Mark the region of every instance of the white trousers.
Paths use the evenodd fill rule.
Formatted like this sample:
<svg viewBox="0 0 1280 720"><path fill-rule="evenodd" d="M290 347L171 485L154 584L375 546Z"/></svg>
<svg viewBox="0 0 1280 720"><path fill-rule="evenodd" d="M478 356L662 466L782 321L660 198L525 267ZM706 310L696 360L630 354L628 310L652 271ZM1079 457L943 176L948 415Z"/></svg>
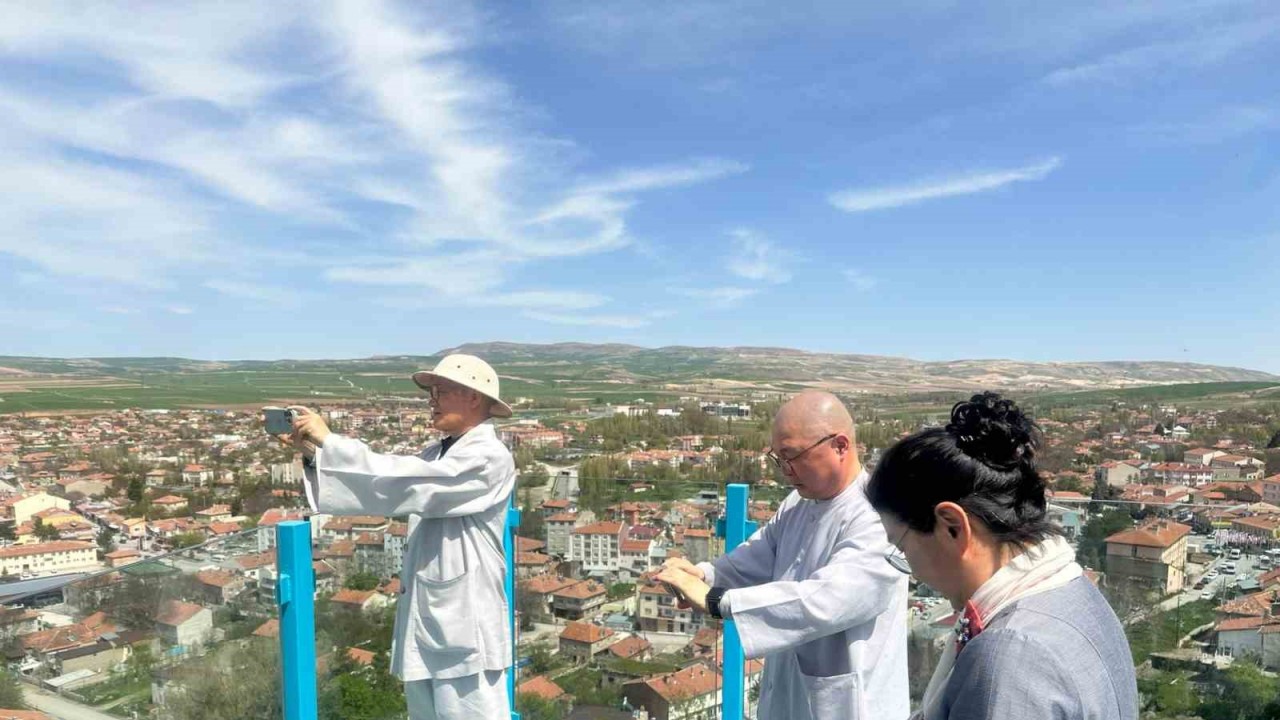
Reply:
<svg viewBox="0 0 1280 720"><path fill-rule="evenodd" d="M433 679L405 682L407 707L410 720L510 720L510 712L507 688L507 671L486 671L479 674L451 679Z"/></svg>

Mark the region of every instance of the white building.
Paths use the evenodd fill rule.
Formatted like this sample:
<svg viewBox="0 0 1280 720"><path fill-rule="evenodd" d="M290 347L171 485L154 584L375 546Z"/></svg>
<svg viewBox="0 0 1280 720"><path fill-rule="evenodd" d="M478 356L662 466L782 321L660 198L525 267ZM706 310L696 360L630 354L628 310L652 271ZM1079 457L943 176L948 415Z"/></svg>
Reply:
<svg viewBox="0 0 1280 720"><path fill-rule="evenodd" d="M618 569L621 561L620 549L623 532L622 522L602 521L574 529L571 533L571 545L568 560L580 563L582 572L587 575L615 573Z"/></svg>
<svg viewBox="0 0 1280 720"><path fill-rule="evenodd" d="M96 555L96 545L86 542L58 541L47 543L18 545L0 549L0 574L17 575L39 575L94 571L101 568Z"/></svg>

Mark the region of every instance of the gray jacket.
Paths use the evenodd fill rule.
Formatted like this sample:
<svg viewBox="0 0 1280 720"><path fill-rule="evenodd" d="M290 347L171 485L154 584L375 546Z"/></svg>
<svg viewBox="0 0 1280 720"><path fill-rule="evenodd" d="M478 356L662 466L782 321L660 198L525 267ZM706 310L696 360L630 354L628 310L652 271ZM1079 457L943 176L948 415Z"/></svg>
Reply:
<svg viewBox="0 0 1280 720"><path fill-rule="evenodd" d="M952 720L1137 720L1139 709L1134 666L1124 630L1106 600L1088 580L1082 577L1065 586L1017 601L994 617L986 628L960 652L942 699L942 716Z"/></svg>

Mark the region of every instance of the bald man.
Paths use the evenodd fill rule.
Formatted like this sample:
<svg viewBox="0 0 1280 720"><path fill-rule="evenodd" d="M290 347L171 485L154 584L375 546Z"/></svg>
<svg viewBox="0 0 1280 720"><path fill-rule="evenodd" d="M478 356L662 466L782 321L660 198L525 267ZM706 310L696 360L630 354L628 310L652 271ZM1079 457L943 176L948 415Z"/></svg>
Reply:
<svg viewBox="0 0 1280 720"><path fill-rule="evenodd" d="M828 393L806 391L784 404L773 421L770 457L794 488L773 518L742 545L711 563L691 564L681 559L668 560L658 578L676 587L688 603L714 616L734 620L748 658L766 658L758 711L759 720L901 720L909 716L907 665L907 579L886 560L892 548L877 515L863 495L867 480L856 451L853 419L839 399Z"/></svg>

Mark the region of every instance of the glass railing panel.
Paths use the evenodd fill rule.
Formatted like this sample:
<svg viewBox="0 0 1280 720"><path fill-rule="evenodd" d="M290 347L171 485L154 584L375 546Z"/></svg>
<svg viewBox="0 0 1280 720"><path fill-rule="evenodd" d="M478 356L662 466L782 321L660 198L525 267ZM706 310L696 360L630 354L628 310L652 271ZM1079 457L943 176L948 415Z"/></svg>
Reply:
<svg viewBox="0 0 1280 720"><path fill-rule="evenodd" d="M64 541L30 546L26 551L45 561L31 570L49 574L0 586L6 617L4 639L9 662L18 677L23 705L60 717L81 707L89 718L94 712L123 717L161 717L183 720L210 717L209 708L217 706L219 718L260 718L280 715L280 670L275 601L264 580L275 566L270 543L274 528L254 528L168 553L123 546L103 555L94 544ZM74 565L84 573L57 573ZM189 535L176 542L192 542L199 539Z"/></svg>

